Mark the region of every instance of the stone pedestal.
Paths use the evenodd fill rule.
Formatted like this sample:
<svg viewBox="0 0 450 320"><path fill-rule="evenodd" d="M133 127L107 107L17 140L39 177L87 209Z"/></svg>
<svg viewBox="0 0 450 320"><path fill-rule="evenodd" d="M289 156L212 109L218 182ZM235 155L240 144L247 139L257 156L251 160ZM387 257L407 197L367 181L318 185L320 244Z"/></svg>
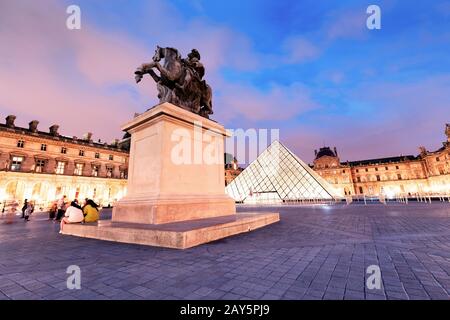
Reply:
<svg viewBox="0 0 450 320"><path fill-rule="evenodd" d="M236 215L234 200L225 194L224 167L224 139L228 134L223 126L214 121L205 118L168 103L163 103L138 116L126 124L121 128L131 133L131 145L128 176L127 195L113 206L112 221L93 226L75 225L66 225L63 233L98 239L175 248L186 248L232 235L252 230L279 221L278 213Z"/></svg>
<svg viewBox="0 0 450 320"><path fill-rule="evenodd" d="M128 177L127 196L114 205L112 221L151 224L158 224L229 215L235 214L234 200L227 196L224 191L224 138L227 134L224 127L213 121L204 118L168 103L164 103L153 108L124 125L122 129L128 131L131 135L131 145Z"/></svg>

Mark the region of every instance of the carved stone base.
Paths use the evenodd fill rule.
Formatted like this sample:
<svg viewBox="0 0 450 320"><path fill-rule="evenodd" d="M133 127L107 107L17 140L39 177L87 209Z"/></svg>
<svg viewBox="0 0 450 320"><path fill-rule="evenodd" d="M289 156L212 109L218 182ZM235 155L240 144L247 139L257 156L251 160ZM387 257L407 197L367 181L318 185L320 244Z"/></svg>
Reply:
<svg viewBox="0 0 450 320"><path fill-rule="evenodd" d="M186 249L230 236L251 231L279 221L279 213L245 213L222 217L213 218L158 225L150 224L143 224L123 223L107 221L101 221L97 224L68 224L64 226L63 234L110 241L179 249Z"/></svg>
<svg viewBox="0 0 450 320"><path fill-rule="evenodd" d="M221 196L191 196L185 197L178 196L162 198L124 199L114 207L112 220L116 222L138 223L149 224L160 224L206 218L234 215L236 213L234 200L225 195Z"/></svg>

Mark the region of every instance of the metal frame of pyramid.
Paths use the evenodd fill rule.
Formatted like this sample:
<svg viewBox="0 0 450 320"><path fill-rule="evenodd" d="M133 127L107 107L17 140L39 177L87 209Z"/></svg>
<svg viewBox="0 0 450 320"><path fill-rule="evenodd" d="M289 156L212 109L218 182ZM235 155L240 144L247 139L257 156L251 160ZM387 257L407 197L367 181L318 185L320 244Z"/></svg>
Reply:
<svg viewBox="0 0 450 320"><path fill-rule="evenodd" d="M277 200L280 202L301 201L306 200L329 201L340 197L332 186L331 186L285 146L276 140L265 150L244 170L226 187L227 194L238 202L247 202L246 200L258 202L258 198L263 202L266 200Z"/></svg>

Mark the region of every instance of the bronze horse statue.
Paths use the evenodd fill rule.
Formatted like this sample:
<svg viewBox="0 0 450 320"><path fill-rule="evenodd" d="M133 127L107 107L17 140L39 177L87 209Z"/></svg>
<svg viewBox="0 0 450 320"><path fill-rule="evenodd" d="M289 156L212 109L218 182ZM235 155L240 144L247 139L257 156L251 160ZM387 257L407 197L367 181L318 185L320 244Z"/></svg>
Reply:
<svg viewBox="0 0 450 320"><path fill-rule="evenodd" d="M135 77L137 84L141 81L144 74L149 74L157 84L159 103L168 102L207 118L213 113L212 106L212 91L210 86L202 79L204 74L204 68L200 61L200 56L197 50L193 49L192 52L188 55L188 59L182 59L177 49L168 47L164 48L157 46L156 50L151 62L142 64L135 72ZM159 75L155 72L154 68L159 71ZM161 60L165 63L161 66Z"/></svg>

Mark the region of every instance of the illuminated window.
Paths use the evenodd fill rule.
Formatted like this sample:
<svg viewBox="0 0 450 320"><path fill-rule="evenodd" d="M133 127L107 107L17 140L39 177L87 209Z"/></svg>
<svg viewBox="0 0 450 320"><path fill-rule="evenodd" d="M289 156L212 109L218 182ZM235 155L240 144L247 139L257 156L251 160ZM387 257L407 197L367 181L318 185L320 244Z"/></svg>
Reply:
<svg viewBox="0 0 450 320"><path fill-rule="evenodd" d="M12 159L11 163L10 170L15 171L20 171L22 163L24 159L24 157L17 156L13 156Z"/></svg>
<svg viewBox="0 0 450 320"><path fill-rule="evenodd" d="M83 167L85 166L81 163L76 163L75 166L74 174L77 175L81 176L83 172Z"/></svg>
<svg viewBox="0 0 450 320"><path fill-rule="evenodd" d="M44 172L45 160L38 159L37 161L36 159L35 172L40 173Z"/></svg>
<svg viewBox="0 0 450 320"><path fill-rule="evenodd" d="M17 145L18 148L24 148L24 142L25 144L24 140L18 140Z"/></svg>
<svg viewBox="0 0 450 320"><path fill-rule="evenodd" d="M108 178L111 178L113 174L113 168L111 167L107 167L107 171L106 173Z"/></svg>
<svg viewBox="0 0 450 320"><path fill-rule="evenodd" d="M58 160L56 169L55 173L58 174L64 174L65 164L65 162L61 161L59 161Z"/></svg>
<svg viewBox="0 0 450 320"><path fill-rule="evenodd" d="M98 165L94 165L92 168L92 176L97 177L98 177L99 173L99 167Z"/></svg>

